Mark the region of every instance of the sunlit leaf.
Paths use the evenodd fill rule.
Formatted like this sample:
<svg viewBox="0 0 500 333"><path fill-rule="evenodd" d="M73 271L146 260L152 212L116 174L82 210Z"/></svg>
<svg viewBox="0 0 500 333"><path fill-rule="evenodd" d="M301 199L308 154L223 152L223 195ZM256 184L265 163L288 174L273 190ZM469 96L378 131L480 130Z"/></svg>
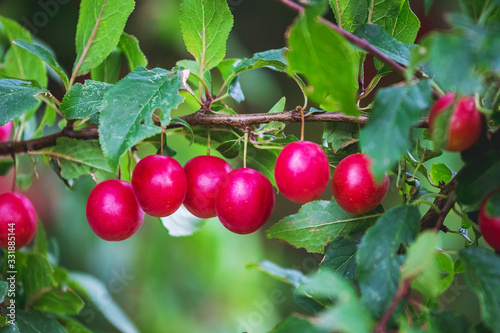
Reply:
<svg viewBox="0 0 500 333"><path fill-rule="evenodd" d="M296 21L290 31L288 40L289 50L286 54L291 70L305 77L309 86L308 93L313 100L321 105L322 109L329 110L335 110L340 109L343 113L356 116L359 112L356 106L356 97L358 86L357 78L358 74L358 62L359 56L346 41L343 37L326 25L318 21L312 12L307 11L300 19Z"/></svg>
<svg viewBox="0 0 500 333"><path fill-rule="evenodd" d="M161 132L161 128L154 123L152 117L153 112L160 110L159 120L162 126L167 126L170 121L170 111L176 108L184 99L177 91L182 88L180 73L173 74L168 71L161 69L148 70L143 67L139 67L132 72L105 93L99 123L99 135L102 148L112 170L116 170L121 156L130 148L137 143L145 139Z"/></svg>
<svg viewBox="0 0 500 333"><path fill-rule="evenodd" d="M43 61L39 57L16 45L12 44L12 40L23 40L29 43L34 42L29 31L13 20L0 16L0 24L2 27L2 31L6 38L11 43L11 47L7 51L4 57L4 68L0 70L0 78L11 78L29 81L36 81L41 86L46 87L48 80L45 65Z"/></svg>
<svg viewBox="0 0 500 333"><path fill-rule="evenodd" d="M83 0L81 2L76 34L76 50L77 56L74 65L73 71L77 76L85 74L102 63L116 46L118 43L128 18L135 6L134 0Z"/></svg>
<svg viewBox="0 0 500 333"><path fill-rule="evenodd" d="M298 248L304 247L309 252L313 252L324 253L325 246L341 234L344 236L351 235L355 235L361 233L374 223L377 218L381 215L382 210L380 206L374 210L363 215L353 215L346 212L332 199L332 201L314 201L303 205L298 213L284 218L272 226L266 233L267 237L281 239Z"/></svg>
<svg viewBox="0 0 500 333"><path fill-rule="evenodd" d="M0 126L3 125L11 120L21 116L29 110L37 106L39 103L35 96L42 92L41 89L35 87L29 82L11 79L0 79Z"/></svg>
<svg viewBox="0 0 500 333"><path fill-rule="evenodd" d="M186 47L199 63L201 73L218 65L224 58L226 51L226 43L233 24L233 19L226 0L185 0L181 2L181 12L180 17L182 33Z"/></svg>
<svg viewBox="0 0 500 333"><path fill-rule="evenodd" d="M38 57L50 66L57 74L63 82L66 88L68 88L68 84L69 80L65 71L50 52L44 48L38 45L35 45L23 40L14 40L13 43L18 46L24 49Z"/></svg>

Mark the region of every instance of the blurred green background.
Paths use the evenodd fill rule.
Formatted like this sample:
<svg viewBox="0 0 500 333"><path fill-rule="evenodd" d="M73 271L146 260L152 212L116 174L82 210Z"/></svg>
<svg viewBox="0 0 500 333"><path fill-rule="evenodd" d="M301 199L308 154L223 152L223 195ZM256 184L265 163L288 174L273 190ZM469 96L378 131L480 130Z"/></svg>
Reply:
<svg viewBox="0 0 500 333"><path fill-rule="evenodd" d="M276 209L269 221L259 232L245 236L230 233L215 219L208 221L202 229L191 237L172 237L157 219L147 218L135 236L123 242L112 243L101 240L88 227L85 215L86 200L94 185L90 177L77 182L75 191L68 190L49 168L38 165L39 178L26 193L32 199L49 235L57 240L60 250L60 265L74 271L90 273L103 281L114 299L125 311L141 332L267 332L292 311L303 311L293 300L291 286L278 282L255 269L247 269L246 265L266 259L307 273L317 268L322 257L298 250L278 241L266 239L263 231L283 217L296 212L300 206L278 195ZM57 0L1 0L0 15L15 19L33 32L34 36L51 47L62 65L69 73L75 59L74 38L78 16L79 1ZM255 52L284 47L286 30L297 14L275 1L263 0L228 0L235 22L227 47L227 57L250 57ZM139 0L125 30L136 36L149 61L149 67L172 68L179 59L191 59L183 44L178 16L180 0ZM241 81L247 100L237 107L238 112L266 112L283 96L287 96L287 110L303 103L301 95L294 82L285 76L266 70L259 70L243 74ZM455 9L454 1L437 1L428 16L423 15L423 1L412 1L412 6L424 24L421 35L435 29L445 29L444 13ZM189 147L189 142L181 136L169 136L169 144L178 153L175 157L183 166L190 158L206 153L206 147L195 144ZM118 332L95 311L83 311L80 320L97 332ZM465 240L459 235L446 234L443 238L443 247L461 248ZM307 125L306 139L320 143L321 138L321 125ZM447 163L453 170L458 170L461 162L457 154L445 154L439 161ZM0 178L0 191L8 191L12 175ZM389 205L400 201L394 190L385 201ZM460 222L457 218L449 218L446 222L449 227L458 229ZM52 82L49 88L55 95L62 93L60 86ZM297 134L299 126L290 124L286 132ZM26 158L23 170L28 174L33 173ZM386 86L395 80L389 76L382 81ZM328 200L331 195L329 186L323 197ZM241 161L233 160L233 167L241 167ZM109 300L103 296L102 302L105 306ZM463 290L456 298L465 296Z"/></svg>

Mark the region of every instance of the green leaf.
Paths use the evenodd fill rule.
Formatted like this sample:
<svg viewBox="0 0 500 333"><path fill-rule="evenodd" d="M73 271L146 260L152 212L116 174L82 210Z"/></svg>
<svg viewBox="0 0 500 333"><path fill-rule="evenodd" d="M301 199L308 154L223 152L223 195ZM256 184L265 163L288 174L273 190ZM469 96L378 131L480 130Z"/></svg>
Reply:
<svg viewBox="0 0 500 333"><path fill-rule="evenodd" d="M53 277L53 270L46 257L38 254L28 254L26 258L25 270L22 273L22 280L24 285L27 305L30 305L45 294L57 287L57 284Z"/></svg>
<svg viewBox="0 0 500 333"><path fill-rule="evenodd" d="M113 84L119 81L122 62L121 59L121 55L120 51L115 48L101 64L91 70L91 76L92 80Z"/></svg>
<svg viewBox="0 0 500 333"><path fill-rule="evenodd" d="M281 281L291 284L297 288L299 285L307 280L307 277L301 272L297 270L293 269L285 268L281 267L270 261L264 260L257 264L253 264L247 265L247 268L257 268L264 272L268 273L271 276Z"/></svg>
<svg viewBox="0 0 500 333"><path fill-rule="evenodd" d="M269 113L279 113L283 112L286 104L286 97L282 97L268 112Z"/></svg>
<svg viewBox="0 0 500 333"><path fill-rule="evenodd" d="M450 255L444 253L440 253L436 256L435 263L438 270L441 271L442 275L441 279L439 283L439 292L442 293L450 286L454 279L455 273L454 262Z"/></svg>
<svg viewBox="0 0 500 333"><path fill-rule="evenodd" d="M105 93L113 86L110 84L98 81L86 80L84 85L77 83L71 87L71 89L67 92L62 101L60 106L60 110L63 115L69 119L82 118L88 117L100 112L102 109L103 100Z"/></svg>
<svg viewBox="0 0 500 333"><path fill-rule="evenodd" d="M99 182L108 179L115 178L115 176L103 155L98 141L87 141L62 137L57 139L57 144L55 148L46 152L48 156L56 160L61 169L60 176L67 180L79 178L81 176L93 174Z"/></svg>
<svg viewBox="0 0 500 333"><path fill-rule="evenodd" d="M57 115L57 111L50 105L46 105L45 110L45 111L42 118L39 123L37 128L34 133L29 137L33 139L42 137L44 132L45 127L51 127L54 123L56 119Z"/></svg>
<svg viewBox="0 0 500 333"><path fill-rule="evenodd" d="M270 122L266 124L261 124L255 131L255 133L265 133L273 135L280 135L285 127L285 123L272 121ZM284 112L284 110L286 103L286 99L287 98L283 97L267 112L270 113L279 113Z"/></svg>
<svg viewBox="0 0 500 333"><path fill-rule="evenodd" d="M407 151L410 146L411 141L410 130L420 119L422 112L428 108L431 98L430 82L426 80L420 80L418 83L404 86L397 86L380 89L375 96L374 106L367 124L360 132L360 141L362 150L373 159L372 169L377 181L381 181L384 175Z"/></svg>
<svg viewBox="0 0 500 333"><path fill-rule="evenodd" d="M487 25L500 22L500 10L499 3L494 3L495 1L482 0L470 1L465 0L461 0L457 2L459 2L462 13L466 15L471 19L479 23Z"/></svg>
<svg viewBox="0 0 500 333"><path fill-rule="evenodd" d="M466 265L466 279L469 285L478 296L481 308L481 317L484 323L491 329L496 330L500 327L500 286L498 282L500 278L500 258L491 251L481 247L464 249L459 252Z"/></svg>
<svg viewBox="0 0 500 333"><path fill-rule="evenodd" d="M132 71L136 68L140 66L147 67L148 62L146 57L140 48L138 39L134 36L129 34L122 33L117 47L125 56L128 62L128 66L130 71Z"/></svg>
<svg viewBox="0 0 500 333"><path fill-rule="evenodd" d="M71 279L78 283L80 288L84 290L86 295L109 322L120 331L131 333L139 332L138 330L132 322L119 306L114 302L110 293L103 282L90 275L82 273L72 272L70 275Z"/></svg>
<svg viewBox="0 0 500 333"><path fill-rule="evenodd" d="M0 126L3 125L11 120L19 117L29 110L37 106L39 102L36 97L39 93L43 93L41 89L33 87L31 82L11 79L0 79Z"/></svg>
<svg viewBox="0 0 500 333"><path fill-rule="evenodd" d="M485 211L489 216L496 217L500 217L500 191L496 191L489 195L485 205L484 207Z"/></svg>
<svg viewBox="0 0 500 333"><path fill-rule="evenodd" d="M369 0L368 3L369 10L368 15L368 23L376 24L383 27L389 32L393 30L399 14L401 10L403 3L407 0Z"/></svg>
<svg viewBox="0 0 500 333"><path fill-rule="evenodd" d="M412 11L410 7L410 3L408 0L404 0L400 11L397 18L393 24L392 29L387 31L398 40L404 43L409 44L413 44L417 38L417 34L420 29L420 22L417 16Z"/></svg>
<svg viewBox="0 0 500 333"><path fill-rule="evenodd" d="M284 55L285 49L284 48L280 49L273 49L265 51L255 53L251 58L245 58L237 60L233 63L234 73L239 74L243 72L248 70L261 68L266 67L278 71L285 71L287 67L287 61Z"/></svg>
<svg viewBox="0 0 500 333"><path fill-rule="evenodd" d="M17 310L16 315L16 324L18 331L13 332L28 333L43 333L47 332L54 333L66 333L66 331L57 321L46 316L40 312L36 311L31 311Z"/></svg>
<svg viewBox="0 0 500 333"><path fill-rule="evenodd" d="M11 42L11 46L6 53L3 61L5 66L4 70L0 70L0 77L4 77L24 80L27 81L36 81L41 86L46 87L48 82L46 70L44 62L39 57L16 45L12 44L12 40L23 40L29 43L33 42L31 35L28 30L24 28L16 22L7 18L0 16L0 23L1 29L7 40Z"/></svg>
<svg viewBox="0 0 500 333"><path fill-rule="evenodd" d="M181 10L180 17L182 34L187 49L195 58L199 64L200 70L202 73L218 65L224 59L226 51L226 43L233 24L233 17L225 0L185 0L181 2Z"/></svg>
<svg viewBox="0 0 500 333"><path fill-rule="evenodd" d="M310 321L291 315L283 322L273 329L270 333L302 333L306 332L311 333L325 333L325 331L318 328L313 325Z"/></svg>
<svg viewBox="0 0 500 333"><path fill-rule="evenodd" d="M358 26L366 22L368 15L368 8L366 0L329 0L330 5L334 13L336 20L338 26L347 31L352 32L356 30Z"/></svg>
<svg viewBox="0 0 500 333"><path fill-rule="evenodd" d="M432 179L435 184L440 184L441 182L448 183L451 179L453 176L453 172L446 164L442 163L433 163L432 166L430 174L431 179Z"/></svg>
<svg viewBox="0 0 500 333"><path fill-rule="evenodd" d="M0 302L3 302L5 297L7 294L9 287L9 283L6 281L0 281Z"/></svg>
<svg viewBox="0 0 500 333"><path fill-rule="evenodd" d="M497 176L500 174L500 155L495 151L493 150L479 156L474 160L464 166L460 173L457 176L457 186L456 191L458 199L461 203L466 205L462 208L466 211L474 211L478 209L485 196L500 185L500 177Z"/></svg>
<svg viewBox="0 0 500 333"><path fill-rule="evenodd" d="M49 312L60 314L76 315L83 309L84 303L82 299L76 294L72 291L66 290L52 290L44 295L35 302L32 306L32 308L40 311Z"/></svg>
<svg viewBox="0 0 500 333"><path fill-rule="evenodd" d="M432 263L437 254L437 249L439 241L437 233L432 230L428 230L421 233L414 242L408 249L406 262L401 271L401 278L405 280L412 279L426 270Z"/></svg>
<svg viewBox="0 0 500 333"><path fill-rule="evenodd" d="M65 71L57 61L54 56L54 55L44 48L40 46L32 44L23 40L13 40L13 44L18 46L24 49L38 57L52 68L61 79L67 90L69 81L67 75Z"/></svg>
<svg viewBox="0 0 500 333"><path fill-rule="evenodd" d="M8 173L11 169L13 167L14 163L12 159L0 159L0 176L4 176L8 174Z"/></svg>
<svg viewBox="0 0 500 333"><path fill-rule="evenodd" d="M83 325L78 321L72 318L72 317L66 316L68 317L59 317L58 320L63 324L65 329L67 333L93 333L92 331Z"/></svg>
<svg viewBox="0 0 500 333"><path fill-rule="evenodd" d="M325 246L336 238L342 233L343 236L350 235L357 235L374 223L377 218L381 215L382 210L380 206L374 210L363 215L353 215L346 212L332 199L332 201L313 201L302 206L298 213L284 218L272 226L266 233L268 238L278 238L298 248L304 247L309 252L324 253Z"/></svg>
<svg viewBox="0 0 500 333"><path fill-rule="evenodd" d="M357 37L364 39L388 57L404 65L409 65L410 61L410 53L411 49L414 45L404 43L392 36L384 29L380 26L373 24L366 24L359 27L354 33Z"/></svg>
<svg viewBox="0 0 500 333"><path fill-rule="evenodd" d="M121 156L132 146L145 139L161 132L161 127L155 125L152 119L153 112L162 111L159 115L161 126L167 126L170 121L170 111L176 108L184 99L177 91L182 88L180 72L173 74L168 71L161 69L148 70L143 67L138 67L105 93L100 119L99 133L101 145L112 170L116 170Z"/></svg>
<svg viewBox="0 0 500 333"><path fill-rule="evenodd" d="M170 236L175 237L180 237L189 236L200 230L209 220L199 218L193 215L182 205L175 213L169 216L161 218L162 225L168 230Z"/></svg>
<svg viewBox="0 0 500 333"><path fill-rule="evenodd" d="M121 36L128 18L134 8L135 4L133 0L82 0L80 7L80 13L77 26L76 39L76 50L77 56L74 64L73 73L74 77L85 74L102 63L117 45Z"/></svg>
<svg viewBox="0 0 500 333"><path fill-rule="evenodd" d="M454 91L458 94L471 95L482 90L482 79L475 68L476 58L468 40L462 36L454 34L435 33L425 38L421 43L426 49L425 59L434 80L438 83L440 87L446 91ZM460 67L455 65L460 63Z"/></svg>
<svg viewBox="0 0 500 333"><path fill-rule="evenodd" d="M413 280L412 286L417 289L423 292L423 294L431 297L435 297L439 295L440 290L439 286L440 280L439 272L435 263L435 259L438 253L439 238L437 234L434 230L429 230L421 233L414 242L408 249L406 261L401 271L401 280Z"/></svg>
<svg viewBox="0 0 500 333"><path fill-rule="evenodd" d="M376 224L367 231L358 249L358 265L357 274L362 294L362 299L364 303L376 317L381 316L384 311L388 308L394 296L398 286L400 278L400 267L404 261L404 256L398 254L399 249L401 244L410 243L414 240L418 233L420 226L420 214L417 206L398 206L389 210L379 218Z"/></svg>
<svg viewBox="0 0 500 333"><path fill-rule="evenodd" d="M324 124L322 137L324 146L328 146L330 144L331 148L335 151L340 150L354 143L358 142L359 132L359 125L357 124L346 123L336 122L325 122Z"/></svg>
<svg viewBox="0 0 500 333"><path fill-rule="evenodd" d="M38 223L35 236L35 237L33 249L34 252L43 256L47 256L48 250L48 244L45 231L43 224L39 220Z"/></svg>
<svg viewBox="0 0 500 333"><path fill-rule="evenodd" d="M404 43L408 44L412 44L416 41L417 34L420 28L420 22L418 18L412 11L408 0L405 0L395 21L392 30L387 31L398 40Z"/></svg>
<svg viewBox="0 0 500 333"><path fill-rule="evenodd" d="M353 287L348 281L341 278L336 274L330 271L320 271L307 281L300 285L296 292L320 302L327 303L334 300L334 304L319 314L318 322L317 326L323 329L328 329L328 331L356 333L370 333L373 329L375 324L368 311L364 308L359 300Z"/></svg>
<svg viewBox="0 0 500 333"><path fill-rule="evenodd" d="M326 252L323 260L319 267L324 270L325 268L332 269L342 276L350 280L354 280L356 275L356 260L357 246L354 241L343 237L338 237L331 243Z"/></svg>
<svg viewBox="0 0 500 333"><path fill-rule="evenodd" d="M230 83L228 88L228 92L229 96L233 98L237 103L242 103L245 99L245 97L239 80L239 76L236 76Z"/></svg>
<svg viewBox="0 0 500 333"><path fill-rule="evenodd" d="M455 312L449 311L439 311L433 310L430 314L430 332L434 332L437 333L442 332L465 333L469 333L471 328L471 324L467 318L463 315Z"/></svg>
<svg viewBox="0 0 500 333"><path fill-rule="evenodd" d="M289 50L286 54L290 68L294 72L304 75L309 85L308 93L312 100L320 104L323 110L335 110L339 108L344 113L350 115L360 114L356 106L358 83L357 79L359 54L352 49L342 36L323 23L319 22L313 14L306 10L305 14L294 24L290 31L288 40Z"/></svg>
<svg viewBox="0 0 500 333"><path fill-rule="evenodd" d="M224 142L217 147L216 150L223 155L226 159L231 159L235 158L239 156L240 151L243 147L242 143L240 139L235 139L237 140L232 140Z"/></svg>

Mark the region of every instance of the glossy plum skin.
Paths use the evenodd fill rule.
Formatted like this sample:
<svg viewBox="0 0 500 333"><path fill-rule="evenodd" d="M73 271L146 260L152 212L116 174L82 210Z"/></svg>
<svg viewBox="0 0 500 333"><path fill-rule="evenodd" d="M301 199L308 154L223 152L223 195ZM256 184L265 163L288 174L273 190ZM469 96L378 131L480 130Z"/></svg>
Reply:
<svg viewBox="0 0 500 333"><path fill-rule="evenodd" d="M307 141L301 141L288 144L280 153L276 161L275 170L275 177L276 183L281 193L290 200L301 203L309 202L318 198L324 191L328 185L330 174L330 167L328 159L325 153L320 146L315 143Z"/></svg>
<svg viewBox="0 0 500 333"><path fill-rule="evenodd" d="M217 191L215 201L215 206L217 214L222 224L229 230L238 234L248 234L256 231L268 220L275 206L275 194L271 183L264 175L255 170L247 168L241 168L233 171L226 175L222 180Z"/></svg>
<svg viewBox="0 0 500 333"><path fill-rule="evenodd" d="M0 246L7 249L9 245L9 224L14 223L14 236L10 236L10 242L14 241L15 236L15 246L17 250L27 245L34 237L37 227L37 215L34 207L28 198L18 193L8 192L0 194Z"/></svg>
<svg viewBox="0 0 500 333"><path fill-rule="evenodd" d="M2 126L0 126L0 142L4 142L9 140L12 131L13 125L12 121L9 122Z"/></svg>
<svg viewBox="0 0 500 333"><path fill-rule="evenodd" d="M184 206L194 215L200 218L211 218L216 216L215 205L215 197L216 191L223 177L227 174L232 171L232 167L224 160L215 156L196 156L185 164L184 169L187 180L187 193L184 202Z"/></svg>
<svg viewBox="0 0 500 333"><path fill-rule="evenodd" d="M488 195L483 201L480 208L478 221L479 227L484 239L490 246L496 250L500 250L500 216L491 216L486 210L486 206L489 200L493 194L498 194L500 190L499 188Z"/></svg>
<svg viewBox="0 0 500 333"><path fill-rule="evenodd" d="M149 215L156 217L165 217L174 213L182 204L185 198L187 191L187 181L185 172L181 165L174 159L170 157L161 155L150 155L140 160L133 171L131 181L134 192L141 208Z"/></svg>
<svg viewBox="0 0 500 333"><path fill-rule="evenodd" d="M479 138L483 128L484 118L482 114L476 109L473 97L467 96L461 96L455 102L455 93L451 92L444 95L435 103L429 114L429 130L434 137L435 129L435 124L437 117L447 109L453 107L447 134L447 140L444 149L451 152L459 152L471 147Z"/></svg>
<svg viewBox="0 0 500 333"><path fill-rule="evenodd" d="M135 197L131 184L125 181L112 179L101 182L92 190L88 198L86 209L86 214L89 225L96 235L105 240L110 241L119 241L124 240L132 236L138 230L142 223L144 218L144 212L140 207Z"/></svg>
<svg viewBox="0 0 500 333"><path fill-rule="evenodd" d="M341 208L347 212L353 214L363 214L370 211L379 205L387 193L389 185L389 179L387 173L381 183L376 184L371 168L371 161L367 155L358 152L343 159L334 170L332 180L332 189L334 198Z"/></svg>

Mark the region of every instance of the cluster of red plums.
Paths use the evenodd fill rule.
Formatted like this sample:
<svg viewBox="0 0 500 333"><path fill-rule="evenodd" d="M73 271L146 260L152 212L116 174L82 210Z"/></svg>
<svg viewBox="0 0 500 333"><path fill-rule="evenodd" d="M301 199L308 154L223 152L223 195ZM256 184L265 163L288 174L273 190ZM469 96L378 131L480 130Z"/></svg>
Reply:
<svg viewBox="0 0 500 333"><path fill-rule="evenodd" d="M192 159L183 167L173 158L160 155L151 155L142 159L133 170L131 183L120 180L107 180L98 184L89 195L86 211L90 227L101 238L111 241L123 240L133 235L139 228L146 214L157 217L171 216L182 204L194 215L201 218L217 217L227 229L237 234L247 234L258 230L270 217L275 205L275 196L273 187L268 179L258 171L248 168L233 169L225 160L212 156L199 156ZM306 203L317 199L325 190L330 179L330 167L326 154L320 146L312 142L300 141L288 144L278 156L275 167L275 178L278 189L286 197L295 202ZM353 214L364 214L378 206L388 191L389 181L387 173L381 182L376 182L371 170L371 161L365 154L359 153L344 158L335 168L332 178L332 193L338 205L347 212ZM464 96L457 99L454 93L449 93L439 99L430 112L429 125L431 135L435 135L437 118L446 116L447 131L443 148L450 151L462 151L472 146L478 140L484 125L483 115L476 109L473 98ZM8 237L15 231L15 247L21 248L30 242L36 232L37 219L34 207L26 197L17 193L10 192L0 194L0 246L7 248L14 240ZM487 196L481 206L479 214L479 226L485 239L493 248L500 250L500 212L492 202L500 202L500 188ZM0 141L8 141L12 130L12 121L0 127Z"/></svg>
<svg viewBox="0 0 500 333"><path fill-rule="evenodd" d="M275 197L273 188L269 180L261 173L253 169L243 168L235 170L223 159L213 156L199 156L192 159L183 167L173 158L161 155L150 155L140 160L133 172L130 183L119 180L108 180L98 184L90 194L87 204L87 219L92 230L100 237L106 240L123 240L134 234L142 223L145 214L156 217L165 217L171 215L183 204L194 215L201 218L209 218L217 216L226 228L238 234L247 234L255 231L265 223L274 209Z"/></svg>
<svg viewBox="0 0 500 333"><path fill-rule="evenodd" d="M130 183L119 180L107 180L97 185L90 194L87 204L87 219L92 230L100 237L106 240L114 241L126 239L136 232L142 223L145 213L151 216L164 217L171 215L183 204L194 215L201 218L217 217L228 230L238 234L247 234L256 231L268 220L275 206L275 196L272 184L264 175L254 169L244 168L233 170L229 164L221 158L213 156L198 156L187 162L184 168L173 158L161 155L151 155L141 159L133 171ZM288 144L276 159L275 177L278 188L288 198L294 201L304 203L316 199L323 193L330 179L330 167L326 154L320 146L312 142L302 141ZM362 214L376 207L386 194L389 184L387 174L380 184L375 183L370 168L370 160L363 154L355 154L346 158L338 165L333 177L333 193L340 206L352 214Z"/></svg>

